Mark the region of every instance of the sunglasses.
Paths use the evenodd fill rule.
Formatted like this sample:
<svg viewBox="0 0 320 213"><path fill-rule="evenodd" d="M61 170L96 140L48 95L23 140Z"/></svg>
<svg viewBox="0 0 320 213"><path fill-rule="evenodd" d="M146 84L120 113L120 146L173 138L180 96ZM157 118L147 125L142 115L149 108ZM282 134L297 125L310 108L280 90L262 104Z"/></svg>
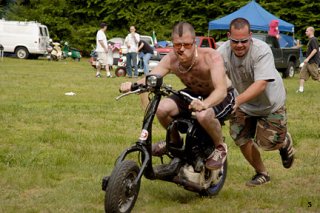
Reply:
<svg viewBox="0 0 320 213"><path fill-rule="evenodd" d="M173 43L173 47L176 49L181 49L181 47L184 47L186 49L191 49L194 43L194 42L190 43Z"/></svg>
<svg viewBox="0 0 320 213"><path fill-rule="evenodd" d="M238 40L230 38L229 39L232 43L237 44L242 43L240 44L244 44L247 43L250 39L250 37L247 37L249 38Z"/></svg>

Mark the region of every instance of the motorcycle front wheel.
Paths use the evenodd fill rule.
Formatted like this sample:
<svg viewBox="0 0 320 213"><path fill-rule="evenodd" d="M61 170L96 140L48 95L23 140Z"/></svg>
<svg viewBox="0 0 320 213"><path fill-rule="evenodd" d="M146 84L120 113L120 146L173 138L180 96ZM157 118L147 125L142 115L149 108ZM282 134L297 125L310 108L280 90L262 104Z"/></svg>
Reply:
<svg viewBox="0 0 320 213"><path fill-rule="evenodd" d="M141 180L140 178L136 185L134 182L139 172L139 168L137 163L131 160L124 160L116 165L109 179L108 184L106 189L105 200L105 212L117 212L124 213L131 212L132 208L133 208L139 193Z"/></svg>
<svg viewBox="0 0 320 213"><path fill-rule="evenodd" d="M222 188L224 184L227 174L227 166L228 164L227 159L226 159L221 169L213 171L213 178L211 183L209 187L199 193L202 196L214 196L218 194Z"/></svg>

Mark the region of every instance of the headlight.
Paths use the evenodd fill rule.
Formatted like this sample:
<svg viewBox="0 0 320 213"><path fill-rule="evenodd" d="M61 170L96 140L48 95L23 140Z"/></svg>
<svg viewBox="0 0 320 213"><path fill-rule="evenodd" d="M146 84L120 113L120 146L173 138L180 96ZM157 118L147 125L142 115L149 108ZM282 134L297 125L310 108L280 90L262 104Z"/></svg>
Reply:
<svg viewBox="0 0 320 213"><path fill-rule="evenodd" d="M147 75L146 80L146 85L149 87L160 88L162 84L163 81L161 80L163 80L162 76L158 75Z"/></svg>

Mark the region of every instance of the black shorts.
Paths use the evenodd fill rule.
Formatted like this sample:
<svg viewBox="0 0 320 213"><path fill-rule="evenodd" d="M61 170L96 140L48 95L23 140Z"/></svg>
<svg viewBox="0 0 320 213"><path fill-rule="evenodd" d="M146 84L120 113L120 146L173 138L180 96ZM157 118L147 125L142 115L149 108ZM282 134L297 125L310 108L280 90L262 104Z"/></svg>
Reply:
<svg viewBox="0 0 320 213"><path fill-rule="evenodd" d="M211 108L213 109L217 119L221 122L222 122L228 119L233 109L233 108L235 101L234 89L232 88L228 88L227 95L225 99L219 104ZM179 117L190 117L191 115L191 111L190 111L188 103L176 95L172 95L168 97L173 100L177 105L179 110ZM180 91L183 91L187 93L193 97L199 97L199 95L193 93L189 90L188 89L184 89ZM201 97L204 99L207 97Z"/></svg>

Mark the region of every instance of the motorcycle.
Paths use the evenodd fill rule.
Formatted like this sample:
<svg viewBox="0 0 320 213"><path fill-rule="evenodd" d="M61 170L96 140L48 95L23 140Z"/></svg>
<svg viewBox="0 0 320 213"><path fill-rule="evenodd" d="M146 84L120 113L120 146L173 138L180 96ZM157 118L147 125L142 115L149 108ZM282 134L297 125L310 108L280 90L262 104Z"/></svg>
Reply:
<svg viewBox="0 0 320 213"><path fill-rule="evenodd" d="M122 77L126 76L127 73L126 68L126 64L127 62L125 54L124 56L121 50L119 52L119 58L116 70L115 71L115 75L118 77ZM138 56L137 55L138 67L138 75L140 76L144 74L143 69L143 67L142 62ZM133 70L132 70L133 72L135 71ZM132 69L134 69L133 67Z"/></svg>
<svg viewBox="0 0 320 213"><path fill-rule="evenodd" d="M119 50L119 58L117 63L117 67L115 71L115 75L118 77L122 77L126 76L126 58L122 52L121 47Z"/></svg>
<svg viewBox="0 0 320 213"><path fill-rule="evenodd" d="M68 42L64 42L62 52L63 50L63 54L65 58L70 57L74 60L78 61L79 62L82 56L81 55L80 51L78 49L71 47L70 47Z"/></svg>
<svg viewBox="0 0 320 213"><path fill-rule="evenodd" d="M224 185L227 173L227 159L221 168L217 170L210 170L205 167L205 161L215 148L211 138L192 115L190 118L176 117L170 124L166 132L166 157L168 157L169 163L163 164L163 157L161 157L161 164L155 165L152 160L152 126L159 103L162 97L174 94L178 96L190 104L195 98L182 91L176 91L169 85L165 85L161 76L148 74L146 77L146 81L145 85L133 84L130 91L121 95L116 98L118 100L125 96L133 94L149 93L149 104L146 110L140 135L135 144L123 151L115 162L115 166L110 176L105 176L102 180L102 188L105 192L105 198L104 202L105 212L130 212L134 206L138 196L142 176L151 180L161 180L174 183L182 186L187 190L195 192L202 196L212 196L217 195ZM178 131L183 143L182 147L175 146L170 140L172 131ZM137 153L137 160L132 160L133 153Z"/></svg>
<svg viewBox="0 0 320 213"><path fill-rule="evenodd" d="M52 40L50 40L50 44L47 47L47 51L48 55L47 56L48 60L51 60L58 61L65 58L64 57L61 47L61 46L59 42L52 42Z"/></svg>

